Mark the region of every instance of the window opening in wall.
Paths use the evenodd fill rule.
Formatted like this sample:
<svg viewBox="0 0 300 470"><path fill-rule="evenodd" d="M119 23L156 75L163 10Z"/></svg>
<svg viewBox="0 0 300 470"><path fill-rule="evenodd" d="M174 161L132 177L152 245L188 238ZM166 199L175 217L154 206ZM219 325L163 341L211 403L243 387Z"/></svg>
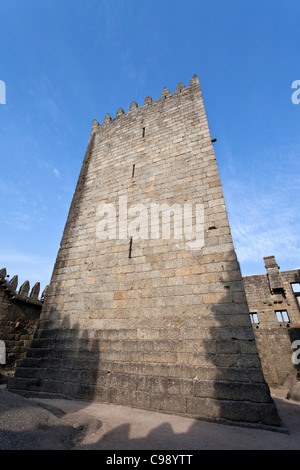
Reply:
<svg viewBox="0 0 300 470"><path fill-rule="evenodd" d="M134 177L135 171L135 164L133 164L132 173L132 179Z"/></svg>
<svg viewBox="0 0 300 470"><path fill-rule="evenodd" d="M145 127L143 127L142 137L145 137Z"/></svg>
<svg viewBox="0 0 300 470"><path fill-rule="evenodd" d="M300 296L300 283L292 283L291 285L292 289L295 294L299 294Z"/></svg>
<svg viewBox="0 0 300 470"><path fill-rule="evenodd" d="M252 325L253 324L259 324L259 321L257 313L250 313L250 317Z"/></svg>
<svg viewBox="0 0 300 470"><path fill-rule="evenodd" d="M286 322L286 323L290 322L288 315L288 312L285 310L277 310L275 312L278 322Z"/></svg>
<svg viewBox="0 0 300 470"><path fill-rule="evenodd" d="M300 283L292 283L291 286L297 302L298 304L299 310L300 308Z"/></svg>

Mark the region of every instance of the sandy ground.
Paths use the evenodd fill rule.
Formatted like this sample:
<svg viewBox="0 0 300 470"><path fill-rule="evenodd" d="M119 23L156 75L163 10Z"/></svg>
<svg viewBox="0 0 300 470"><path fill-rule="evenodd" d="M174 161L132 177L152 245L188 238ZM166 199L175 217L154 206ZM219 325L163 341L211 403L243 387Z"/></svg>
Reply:
<svg viewBox="0 0 300 470"><path fill-rule="evenodd" d="M282 388L270 390L278 409L281 420L288 431L284 433L205 422L183 417L113 405L66 400L42 399L27 399L11 393L3 385L0 391L0 450L7 450L139 450L268 450L300 450L300 403L286 398L287 390Z"/></svg>

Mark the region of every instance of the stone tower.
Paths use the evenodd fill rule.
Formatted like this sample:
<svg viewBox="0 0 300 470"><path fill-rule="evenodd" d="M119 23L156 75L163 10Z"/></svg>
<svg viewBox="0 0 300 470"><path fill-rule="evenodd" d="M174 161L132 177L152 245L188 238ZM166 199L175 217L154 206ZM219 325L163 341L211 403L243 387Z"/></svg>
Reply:
<svg viewBox="0 0 300 470"><path fill-rule="evenodd" d="M203 419L257 426L280 426L277 410L263 376L250 319L240 270L234 249L211 138L198 79L195 74L187 88L181 82L173 94L165 87L159 100L153 101L148 95L140 108L134 101L127 113L119 109L114 120L108 114L101 126L94 120L87 149L71 206L37 332L27 356L9 384L9 390L26 396L59 397L93 400L179 414Z"/></svg>

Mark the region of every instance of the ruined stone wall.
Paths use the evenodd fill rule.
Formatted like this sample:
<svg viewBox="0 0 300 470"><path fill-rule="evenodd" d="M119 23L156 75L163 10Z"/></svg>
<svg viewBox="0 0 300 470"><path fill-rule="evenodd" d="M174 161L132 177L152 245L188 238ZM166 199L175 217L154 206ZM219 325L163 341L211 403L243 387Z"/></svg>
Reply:
<svg viewBox="0 0 300 470"><path fill-rule="evenodd" d="M8 283L5 279L6 275L6 268L0 269L0 340L5 344L5 364L0 364L0 375L4 379L9 373L13 373L22 360L25 356L35 332L42 308L42 302L39 298L39 293L40 287L38 282L30 291L30 285L28 281L24 282L17 292L18 280L18 276L14 276Z"/></svg>
<svg viewBox="0 0 300 470"><path fill-rule="evenodd" d="M181 82L174 93L165 88L160 99L154 101L148 96L141 108L133 101L127 114L120 108L114 120L107 115L102 126L95 121L71 206L38 329L27 356L9 384L10 390L28 396L70 397L126 405L202 418L260 426L279 426L279 418L262 373L239 266L234 250L215 157L198 78L194 76L186 88ZM205 245L191 250L186 239L156 237L132 238L124 225L119 205L121 197L126 198L126 209L141 203L141 209L154 203L183 206L187 203L204 207L204 223L201 227ZM105 240L98 238L103 216L100 204L111 204L116 210L117 227L122 222L120 233ZM113 218L106 222L113 236Z"/></svg>
<svg viewBox="0 0 300 470"><path fill-rule="evenodd" d="M244 279L245 290L249 308L250 314L256 314L259 323L253 323L253 328L265 378L271 387L281 385L291 375L295 377L299 368L292 361L292 355L294 351L291 344L296 340L300 340L300 311L297 297L293 291L291 285L300 282L300 270L284 271L280 272L274 257L265 257L267 273L260 275L245 276ZM278 321L276 312L287 312L288 316L282 315L282 321Z"/></svg>

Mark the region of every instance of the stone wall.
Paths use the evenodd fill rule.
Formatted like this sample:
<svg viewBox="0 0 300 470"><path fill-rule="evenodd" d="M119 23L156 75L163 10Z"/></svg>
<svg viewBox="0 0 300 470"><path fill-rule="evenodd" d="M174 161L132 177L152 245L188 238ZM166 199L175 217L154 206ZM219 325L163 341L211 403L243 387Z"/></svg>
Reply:
<svg viewBox="0 0 300 470"><path fill-rule="evenodd" d="M296 376L299 366L292 363L292 355L294 351L291 344L296 340L300 340L300 314L299 303L300 297L293 292L292 284L300 284L300 270L284 271L280 272L274 256L264 258L267 274L247 276L243 277L246 295L251 316L258 315L253 319L259 322L253 323L253 328L265 378L271 387L281 385L291 376ZM277 312L281 312L281 318L279 313L276 315Z"/></svg>
<svg viewBox="0 0 300 470"><path fill-rule="evenodd" d="M65 228L41 318L29 352L9 384L9 390L28 396L41 396L89 399L213 420L257 426L280 426L278 414L263 376L249 315L241 273L234 249L214 152L198 78L194 76L186 88L181 82L173 94L165 87L159 100L154 101L148 96L140 108L134 101L127 113L119 109L114 120L108 114L101 126L95 120ZM138 208L142 211L153 203L183 206L187 203L204 210L204 221L200 225L199 237L204 236L204 245L190 247L187 238L158 236L149 216L147 228L154 231L147 237L132 237L130 230L137 221ZM110 204L110 216L103 225L103 204ZM100 238L104 225L109 228L107 239ZM124 206L131 218L124 219ZM115 222L118 229L117 237L114 232ZM193 223L198 221L194 212Z"/></svg>
<svg viewBox="0 0 300 470"><path fill-rule="evenodd" d="M30 291L30 285L28 281L24 282L17 293L18 280L18 276L14 276L8 283L6 279L6 268L0 269L0 340L5 348L5 364L0 364L0 377L3 382L8 375L12 374L25 356L35 332L42 308L42 302L39 296L40 285L37 282Z"/></svg>

